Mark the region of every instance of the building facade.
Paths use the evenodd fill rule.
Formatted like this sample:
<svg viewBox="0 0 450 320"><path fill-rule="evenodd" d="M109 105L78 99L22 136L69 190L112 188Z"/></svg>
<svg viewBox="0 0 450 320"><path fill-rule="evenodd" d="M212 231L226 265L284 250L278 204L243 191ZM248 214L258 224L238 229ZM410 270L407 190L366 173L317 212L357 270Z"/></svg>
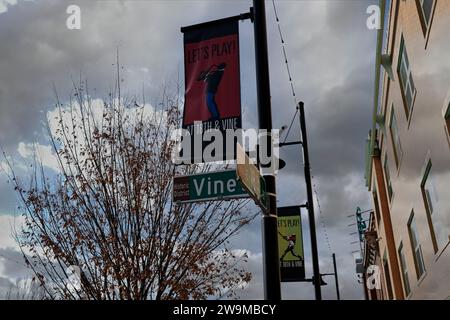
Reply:
<svg viewBox="0 0 450 320"><path fill-rule="evenodd" d="M380 276L380 286L374 289L368 288L368 299L450 299L450 0L381 0L383 29L379 31L377 57L373 119L373 125L367 144L366 183L373 200L373 208L365 238L365 277L373 276L373 265L377 266Z"/></svg>

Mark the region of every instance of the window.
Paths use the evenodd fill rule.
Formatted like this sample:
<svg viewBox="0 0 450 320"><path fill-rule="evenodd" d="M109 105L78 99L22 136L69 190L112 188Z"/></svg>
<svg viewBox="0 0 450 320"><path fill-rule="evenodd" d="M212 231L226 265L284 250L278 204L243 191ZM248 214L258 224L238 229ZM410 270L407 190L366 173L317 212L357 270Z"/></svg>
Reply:
<svg viewBox="0 0 450 320"><path fill-rule="evenodd" d="M397 168L399 167L399 163L401 160L403 153L403 151L401 145L398 127L393 105L392 105L389 125L391 136L394 151L394 155L395 161Z"/></svg>
<svg viewBox="0 0 450 320"><path fill-rule="evenodd" d="M402 272L403 283L406 297L410 294L411 290L410 289L409 277L407 268L406 259L403 248L403 243L401 242L398 250L400 265Z"/></svg>
<svg viewBox="0 0 450 320"><path fill-rule="evenodd" d="M387 0L385 6L385 11L384 15L385 15L383 30L384 30L382 45L382 53L384 54L388 54L388 45L389 35L390 27L389 29L390 23L390 14L392 2L391 0Z"/></svg>
<svg viewBox="0 0 450 320"><path fill-rule="evenodd" d="M402 95L404 100L405 110L407 118L409 118L412 108L414 97L416 91L411 71L410 66L409 60L403 36L402 37L400 47L398 67L397 71L399 75L401 88L402 90Z"/></svg>
<svg viewBox="0 0 450 320"><path fill-rule="evenodd" d="M373 193L373 198L375 210L377 226L379 226L381 220L380 211L378 200L377 190L375 187Z"/></svg>
<svg viewBox="0 0 450 320"><path fill-rule="evenodd" d="M448 237L446 232L445 227L440 221L439 216L441 209L440 203L435 181L432 170L432 163L430 159L428 161L421 185L423 199L424 201L431 236L435 253L442 247L446 245L448 241Z"/></svg>
<svg viewBox="0 0 450 320"><path fill-rule="evenodd" d="M391 181L390 177L390 173L388 163L388 157L386 154L384 162L384 169L386 182L388 194L389 199L391 202L393 195L393 190Z"/></svg>
<svg viewBox="0 0 450 320"><path fill-rule="evenodd" d="M445 129L447 137L449 143L450 145L450 102L449 105L448 104L447 109L444 115L445 125Z"/></svg>
<svg viewBox="0 0 450 320"><path fill-rule="evenodd" d="M421 21L422 27L424 34L426 34L431 22L434 0L416 0L418 6L419 14Z"/></svg>
<svg viewBox="0 0 450 320"><path fill-rule="evenodd" d="M416 271L417 279L420 279L422 275L423 275L425 271L425 267L423 257L420 241L418 236L416 224L415 222L414 211L412 211L411 214L408 224L408 229L414 260Z"/></svg>
<svg viewBox="0 0 450 320"><path fill-rule="evenodd" d="M383 266L385 277L387 289L388 296L389 300L392 300L393 298L392 284L391 283L389 267L387 259L387 254L385 250L383 257Z"/></svg>

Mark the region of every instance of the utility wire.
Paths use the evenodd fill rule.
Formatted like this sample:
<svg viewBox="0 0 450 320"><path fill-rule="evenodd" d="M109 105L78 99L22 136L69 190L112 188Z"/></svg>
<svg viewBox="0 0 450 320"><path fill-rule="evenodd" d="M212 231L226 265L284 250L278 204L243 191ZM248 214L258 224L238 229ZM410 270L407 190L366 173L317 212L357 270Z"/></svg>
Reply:
<svg viewBox="0 0 450 320"><path fill-rule="evenodd" d="M294 87L295 88L291 73L287 56L286 51L286 45L281 26L280 21L276 7L275 2L275 0L272 0L273 8L279 34L280 38L283 55L287 73L289 80L290 85L292 94L296 108L297 108L288 130L284 140L285 143L287 139L296 116L298 112L298 107L297 107L298 103Z"/></svg>
<svg viewBox="0 0 450 320"><path fill-rule="evenodd" d="M298 108L297 108L295 113L292 119L288 129L287 133L283 142L284 143L285 143L288 137L291 130L293 124L298 112Z"/></svg>
<svg viewBox="0 0 450 320"><path fill-rule="evenodd" d="M330 240L328 234L327 228L326 226L326 222L324 217L322 211L318 194L317 187L315 181L314 176L312 176L313 184L313 190L316 197L317 206L319 210L319 215L320 221L324 234L329 251L330 255L333 253L331 246Z"/></svg>
<svg viewBox="0 0 450 320"><path fill-rule="evenodd" d="M297 105L297 101L294 86L293 80L291 74L288 60L286 52L286 45L282 31L280 23L280 20L276 9L275 0L272 0L273 7L277 25L279 33L282 49L283 54L287 72L288 75L292 93L294 99L295 105Z"/></svg>
<svg viewBox="0 0 450 320"><path fill-rule="evenodd" d="M284 142L286 142L290 132L295 119L299 111L297 98L296 96L294 82L292 77L286 52L286 45L281 26L280 21L276 7L275 0L272 0L273 8L281 43L282 50L287 73L289 80L290 85L292 94L296 108L296 111L292 119L285 137ZM322 211L316 185L313 181L313 187L316 198L317 204L319 211L320 220L330 254L332 254L332 250L324 217ZM314 178L312 175L312 179Z"/></svg>

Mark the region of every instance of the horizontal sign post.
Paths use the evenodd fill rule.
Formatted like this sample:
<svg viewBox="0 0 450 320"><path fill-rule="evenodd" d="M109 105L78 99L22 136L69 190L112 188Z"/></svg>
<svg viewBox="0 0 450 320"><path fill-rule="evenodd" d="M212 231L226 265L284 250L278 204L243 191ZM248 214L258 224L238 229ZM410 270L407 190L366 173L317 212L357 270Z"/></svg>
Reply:
<svg viewBox="0 0 450 320"><path fill-rule="evenodd" d="M212 172L191 175L174 177L173 182L173 202L183 203L221 200L250 197L248 194L237 181L236 172L235 170L228 170L224 171Z"/></svg>

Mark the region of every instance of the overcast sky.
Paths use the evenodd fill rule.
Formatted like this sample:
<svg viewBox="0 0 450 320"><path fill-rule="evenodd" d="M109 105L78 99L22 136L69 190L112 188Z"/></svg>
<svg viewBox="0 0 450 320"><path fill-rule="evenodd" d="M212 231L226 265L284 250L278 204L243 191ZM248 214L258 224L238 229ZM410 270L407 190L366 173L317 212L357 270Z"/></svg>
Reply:
<svg viewBox="0 0 450 320"><path fill-rule="evenodd" d="M183 48L180 27L246 12L252 4L250 0L220 1L124 1L0 0L0 145L19 167L29 154L26 147L35 142L41 144L44 150L49 143L44 133L42 122L55 103L53 83L62 100L69 98L72 78L78 78L81 73L87 78L93 97L104 98L114 83L116 47L119 47L126 86L123 91L130 95L140 94L143 87L148 100L156 102L164 85L174 85L179 77L183 78ZM352 252L360 247L349 244L357 239L350 236L352 219L346 217L354 213L357 206L369 208L369 195L364 184L364 142L370 127L376 33L366 28L366 8L377 1L350 0L308 1L276 1L290 66L298 98L305 102L312 170L321 208L316 207L321 272L332 272L331 251L337 255L341 294L344 299L362 299L363 288L357 281ZM16 197L4 174L0 174L0 296L19 278L28 275L10 233L12 223L19 223ZM295 109L282 54L281 44L271 1L266 1L273 119L275 129L290 123ZM244 128L257 127L253 28L250 21L240 22L241 87ZM281 156L287 163L277 179L279 206L305 203L306 196L300 150L294 146L282 151ZM248 288L240 293L241 298L258 299L263 298L260 219L256 220L232 241L234 248L250 250L249 268L254 277ZM283 299L314 299L314 292L311 283L292 283L282 285ZM67 30L66 25L66 9L72 3L81 7L81 30ZM303 214L306 268L307 276L311 276L311 257L306 215ZM323 287L324 299L335 299L334 278L326 277L327 286ZM299 139L299 125L296 119L288 140ZM328 235L330 245L326 242L325 231Z"/></svg>

